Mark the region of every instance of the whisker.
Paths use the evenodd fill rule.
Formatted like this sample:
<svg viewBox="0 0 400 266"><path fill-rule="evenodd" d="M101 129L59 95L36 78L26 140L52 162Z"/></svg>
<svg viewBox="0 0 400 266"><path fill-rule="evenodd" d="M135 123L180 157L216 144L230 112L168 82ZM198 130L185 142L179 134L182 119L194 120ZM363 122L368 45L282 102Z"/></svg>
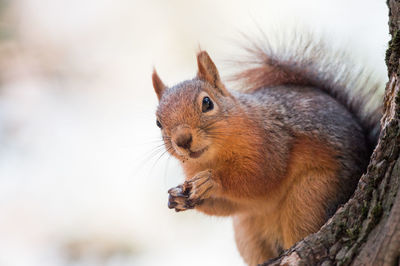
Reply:
<svg viewBox="0 0 400 266"><path fill-rule="evenodd" d="M169 163L172 156L169 153L167 159L167 160L164 172L164 187L168 189L167 186L167 174L169 167Z"/></svg>
<svg viewBox="0 0 400 266"><path fill-rule="evenodd" d="M171 146L169 146L156 160L152 167L153 169L155 166L159 161L165 154L169 154L167 153L169 152L174 148Z"/></svg>
<svg viewBox="0 0 400 266"><path fill-rule="evenodd" d="M163 139L158 139L154 140L150 140L143 143L145 144L152 144L156 143L163 142Z"/></svg>
<svg viewBox="0 0 400 266"><path fill-rule="evenodd" d="M145 155L146 157L141 161L140 166L144 166L146 163L147 162L149 161L158 154L164 151L163 147L159 147L159 148L153 150L148 153L150 153L149 155Z"/></svg>
<svg viewBox="0 0 400 266"><path fill-rule="evenodd" d="M133 170L136 172L138 172L142 171L143 168L147 165L149 161L160 153L163 152L163 148L160 148L156 150L152 150L149 155L146 155L146 157L138 162L134 168Z"/></svg>

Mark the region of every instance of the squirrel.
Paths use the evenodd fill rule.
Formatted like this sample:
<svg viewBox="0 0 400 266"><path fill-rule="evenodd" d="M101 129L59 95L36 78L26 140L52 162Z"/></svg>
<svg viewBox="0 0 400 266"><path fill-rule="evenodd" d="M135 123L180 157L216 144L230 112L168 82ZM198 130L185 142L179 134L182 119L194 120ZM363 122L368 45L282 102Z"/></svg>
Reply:
<svg viewBox="0 0 400 266"><path fill-rule="evenodd" d="M379 123L382 107L375 96L382 85L374 81L368 73L350 62L345 55L339 52L330 52L322 42L301 41L274 48L269 42L259 43L254 42L246 49L252 56L245 68L235 76L241 83L242 90L228 90L222 81L216 66L206 51L200 51L197 55L198 74L193 78L168 88L153 69L152 81L159 103L156 113L156 124L161 130L166 150L181 162L186 177L184 183L169 190L168 207L177 211L194 209L209 215L232 217L237 248L247 264L256 265L276 256L308 235L317 231L353 193L360 177L365 170L379 134Z"/></svg>

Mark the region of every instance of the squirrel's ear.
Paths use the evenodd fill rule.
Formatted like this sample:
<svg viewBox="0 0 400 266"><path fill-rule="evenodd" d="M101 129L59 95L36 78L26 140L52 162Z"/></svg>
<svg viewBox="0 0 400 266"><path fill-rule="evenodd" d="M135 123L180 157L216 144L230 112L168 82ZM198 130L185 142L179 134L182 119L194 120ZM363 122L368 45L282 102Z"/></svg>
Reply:
<svg viewBox="0 0 400 266"><path fill-rule="evenodd" d="M153 86L158 98L158 100L160 100L163 93L166 88L167 88L161 80L158 75L155 69L156 68L154 68L152 76L152 80Z"/></svg>
<svg viewBox="0 0 400 266"><path fill-rule="evenodd" d="M219 90L222 95L226 96L230 95L228 91L226 89L221 80L217 69L214 63L206 51L200 51L197 56L198 72L197 77L202 80L206 81Z"/></svg>

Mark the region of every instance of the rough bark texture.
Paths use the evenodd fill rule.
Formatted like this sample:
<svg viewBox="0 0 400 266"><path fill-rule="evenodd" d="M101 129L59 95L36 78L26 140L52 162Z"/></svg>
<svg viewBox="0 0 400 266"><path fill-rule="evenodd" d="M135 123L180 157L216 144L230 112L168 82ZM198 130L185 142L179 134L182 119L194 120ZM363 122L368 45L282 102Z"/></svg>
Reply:
<svg viewBox="0 0 400 266"><path fill-rule="evenodd" d="M400 146L400 70L399 66L400 52L400 1L389 0L389 26L392 39L389 43L386 59L389 77L389 81L386 87L384 107L384 113L381 123L381 135L377 146L373 154L366 174L362 176L354 195L318 232L307 237L285 252L280 257L267 261L263 265L392 265L400 265Z"/></svg>

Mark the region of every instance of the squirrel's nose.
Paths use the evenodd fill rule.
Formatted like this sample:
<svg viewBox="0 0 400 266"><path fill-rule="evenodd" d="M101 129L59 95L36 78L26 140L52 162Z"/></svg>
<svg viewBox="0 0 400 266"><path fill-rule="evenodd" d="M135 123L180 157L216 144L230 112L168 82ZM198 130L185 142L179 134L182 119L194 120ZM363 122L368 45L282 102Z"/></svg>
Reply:
<svg viewBox="0 0 400 266"><path fill-rule="evenodd" d="M175 141L176 145L184 149L190 149L190 148L192 141L192 135L189 133L185 134L183 134L178 136Z"/></svg>

